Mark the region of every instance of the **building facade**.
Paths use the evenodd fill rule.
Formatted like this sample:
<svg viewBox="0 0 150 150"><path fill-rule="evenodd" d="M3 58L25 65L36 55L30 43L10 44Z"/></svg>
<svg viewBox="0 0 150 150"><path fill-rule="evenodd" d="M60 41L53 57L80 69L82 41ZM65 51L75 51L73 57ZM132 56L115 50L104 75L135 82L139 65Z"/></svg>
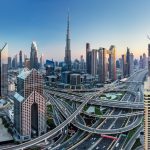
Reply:
<svg viewBox="0 0 150 150"><path fill-rule="evenodd" d="M22 68L23 66L22 55L22 51L20 49L19 56L19 67Z"/></svg>
<svg viewBox="0 0 150 150"><path fill-rule="evenodd" d="M86 63L87 73L90 74L91 74L91 56L90 43L86 43Z"/></svg>
<svg viewBox="0 0 150 150"><path fill-rule="evenodd" d="M72 67L71 69L72 66L71 65L71 54L70 41L71 41L70 38L70 26L69 22L70 24L69 19L69 15L68 13L67 27L66 41L65 54L65 56L64 60L66 64L66 69L67 71L71 71Z"/></svg>
<svg viewBox="0 0 150 150"><path fill-rule="evenodd" d="M8 46L6 43L2 49L0 49L0 97L6 97L8 93Z"/></svg>
<svg viewBox="0 0 150 150"><path fill-rule="evenodd" d="M43 94L43 79L42 75L39 74L36 69L29 70L27 69L20 72L22 73L18 75L17 80L17 91L14 96L15 99L14 104L14 123L16 134L18 138L17 140L22 141L26 141L31 139L32 137L39 136L46 132L46 101Z"/></svg>
<svg viewBox="0 0 150 150"><path fill-rule="evenodd" d="M146 150L150 149L150 43L148 46L148 77L146 82L145 80L144 87L144 149Z"/></svg>
<svg viewBox="0 0 150 150"><path fill-rule="evenodd" d="M38 59L37 52L37 45L35 41L33 42L32 42L31 46L30 59L30 69L34 69L32 68L36 69L39 69Z"/></svg>

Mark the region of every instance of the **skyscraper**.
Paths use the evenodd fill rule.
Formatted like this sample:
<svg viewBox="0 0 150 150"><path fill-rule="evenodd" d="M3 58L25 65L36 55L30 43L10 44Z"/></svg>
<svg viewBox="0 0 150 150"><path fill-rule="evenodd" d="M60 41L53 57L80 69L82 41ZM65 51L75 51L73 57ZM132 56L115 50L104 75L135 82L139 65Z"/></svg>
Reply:
<svg viewBox="0 0 150 150"><path fill-rule="evenodd" d="M12 58L10 57L8 57L8 69L11 69L12 67Z"/></svg>
<svg viewBox="0 0 150 150"><path fill-rule="evenodd" d="M91 53L91 74L94 76L98 75L97 74L97 66L98 68L97 64L98 66L97 60L98 62L97 57L97 50L95 49L93 49Z"/></svg>
<svg viewBox="0 0 150 150"><path fill-rule="evenodd" d="M86 63L87 73L90 74L91 74L91 56L90 43L86 43Z"/></svg>
<svg viewBox="0 0 150 150"><path fill-rule="evenodd" d="M104 48L100 48L99 51L99 68L98 66L99 70L99 74L98 72L99 76L99 78L100 82L104 83L108 78L108 62L109 64L108 59L108 54L107 56L108 50Z"/></svg>
<svg viewBox="0 0 150 150"><path fill-rule="evenodd" d="M37 45L35 41L33 41L31 45L30 59L30 69L34 69L32 68L38 69L39 67L38 61L37 50Z"/></svg>
<svg viewBox="0 0 150 150"><path fill-rule="evenodd" d="M18 63L17 54L16 54L13 59L12 62L12 67L13 69L17 69L18 65Z"/></svg>
<svg viewBox="0 0 150 150"><path fill-rule="evenodd" d="M45 55L41 54L40 61L40 68L43 68L44 66L44 56Z"/></svg>
<svg viewBox="0 0 150 150"><path fill-rule="evenodd" d="M109 79L112 79L110 80L115 81L117 77L116 76L116 49L114 45L111 45L110 49L109 50Z"/></svg>
<svg viewBox="0 0 150 150"><path fill-rule="evenodd" d="M144 82L144 148L145 150L149 150L150 148L150 43L148 46L148 77L147 81Z"/></svg>
<svg viewBox="0 0 150 150"><path fill-rule="evenodd" d="M22 58L22 51L20 49L19 56L19 67L22 68L23 67Z"/></svg>
<svg viewBox="0 0 150 150"><path fill-rule="evenodd" d="M130 53L130 73L131 75L134 71L134 57L133 53Z"/></svg>
<svg viewBox="0 0 150 150"><path fill-rule="evenodd" d="M6 43L2 49L0 49L0 97L6 97L8 93L8 46Z"/></svg>
<svg viewBox="0 0 150 150"><path fill-rule="evenodd" d="M126 60L127 66L126 72L127 70L127 76L130 76L130 50L127 46Z"/></svg>
<svg viewBox="0 0 150 150"><path fill-rule="evenodd" d="M17 80L18 85L17 86L17 91L14 96L15 100L14 101L14 124L16 133L19 141L24 141L28 140L32 138L32 136L39 136L44 133L46 132L46 101L44 97L43 90L43 79L42 75L40 75L36 69L32 69L32 70L25 69L18 75Z"/></svg>
<svg viewBox="0 0 150 150"><path fill-rule="evenodd" d="M127 69L126 57L127 56L123 54L122 57L121 61L122 59L121 63L122 77L126 77Z"/></svg>
<svg viewBox="0 0 150 150"><path fill-rule="evenodd" d="M69 20L70 22L69 18L69 14L68 12L67 26L66 42L65 53L65 59L64 60L66 64L66 69L69 71L71 71L71 54L70 41L70 29L69 22L70 24Z"/></svg>

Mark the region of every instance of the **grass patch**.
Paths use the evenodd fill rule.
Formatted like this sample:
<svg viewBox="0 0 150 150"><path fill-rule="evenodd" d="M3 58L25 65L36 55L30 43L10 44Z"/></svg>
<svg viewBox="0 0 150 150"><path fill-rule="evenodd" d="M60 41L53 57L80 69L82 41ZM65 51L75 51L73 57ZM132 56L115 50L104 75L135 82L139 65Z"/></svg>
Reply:
<svg viewBox="0 0 150 150"><path fill-rule="evenodd" d="M48 106L47 104L47 109L48 111L52 112L52 105L50 103Z"/></svg>
<svg viewBox="0 0 150 150"><path fill-rule="evenodd" d="M87 105L85 105L83 109L84 111L88 111L86 110L90 107Z"/></svg>
<svg viewBox="0 0 150 150"><path fill-rule="evenodd" d="M52 118L48 118L47 121L47 125L51 127L52 129L56 127L55 126L54 122Z"/></svg>
<svg viewBox="0 0 150 150"><path fill-rule="evenodd" d="M137 127L133 129L128 132L127 139L125 143L127 144L127 143L131 138L133 136L137 129Z"/></svg>
<svg viewBox="0 0 150 150"><path fill-rule="evenodd" d="M99 115L103 115L103 113L101 112L99 107L97 106L95 106L95 114Z"/></svg>
<svg viewBox="0 0 150 150"><path fill-rule="evenodd" d="M138 147L142 145L139 138L138 138L131 149L132 150L134 150Z"/></svg>

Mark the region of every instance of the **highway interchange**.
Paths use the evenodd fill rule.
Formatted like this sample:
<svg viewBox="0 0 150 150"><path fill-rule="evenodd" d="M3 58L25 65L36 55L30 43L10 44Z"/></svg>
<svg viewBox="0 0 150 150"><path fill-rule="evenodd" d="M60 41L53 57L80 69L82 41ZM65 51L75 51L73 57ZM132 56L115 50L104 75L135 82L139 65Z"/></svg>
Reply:
<svg viewBox="0 0 150 150"><path fill-rule="evenodd" d="M67 90L61 91L58 89L51 88L46 86L45 89L44 94L50 104L51 103L53 110L53 117L56 127L43 135L32 140L27 142L16 145L4 147L0 147L0 149L5 150L17 150L26 149L30 147L36 146L45 141L45 143L42 149L59 150L65 149L73 150L96 150L100 149L105 150L109 149L113 150L128 149L132 147L135 141L132 137L125 145L127 137L127 133L134 128L139 128L133 138L138 137L140 132L142 129L141 124L143 116L143 100L141 87L147 73L147 70L140 70L134 74L124 82L116 82L106 85L98 90L92 91L79 92ZM124 94L120 100L116 101L110 101L109 99L101 101L99 100L99 96L106 92L112 92L116 91L124 92ZM92 114L85 112L84 109L87 106L93 106L101 108L105 108L105 112L102 115ZM67 135L71 133L68 132L71 125L75 128L76 132L68 138ZM88 118L92 120L91 124L86 123ZM104 136L108 134L111 138ZM3 112L0 114L3 115Z"/></svg>

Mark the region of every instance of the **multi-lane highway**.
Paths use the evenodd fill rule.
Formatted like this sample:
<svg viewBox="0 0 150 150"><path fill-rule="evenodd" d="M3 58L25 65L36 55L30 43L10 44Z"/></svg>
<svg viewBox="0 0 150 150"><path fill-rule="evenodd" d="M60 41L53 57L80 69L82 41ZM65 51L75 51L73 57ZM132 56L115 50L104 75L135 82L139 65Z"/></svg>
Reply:
<svg viewBox="0 0 150 150"><path fill-rule="evenodd" d="M100 149L104 149L104 150L112 148L115 149L120 149L124 147L123 141L125 141L125 136L119 136L120 133L126 133L131 130L140 125L141 123L143 112L143 106L141 85L146 74L148 70L142 70L132 75L130 78L128 78L126 82L121 83L115 82L100 89L87 93L87 91L84 91L83 94L72 91L63 91L49 89L48 87L45 87L45 91L44 93L46 97L50 100L54 107L53 113L55 118L55 124L57 124L56 128L48 132L43 135L24 143L18 145L12 146L5 148L3 146L2 150L16 150L25 149L33 146L45 140L45 141L53 139L58 132L59 138L53 144L49 143L45 146L45 149L62 149L66 147L69 149ZM110 108L110 112L100 116L87 114L86 112L86 116L92 117L96 118L97 121L90 126L85 123L83 109L86 104L95 105L104 107ZM105 92L109 92L110 91L124 91L125 93L121 100L117 101L109 100L103 100L103 101L96 99ZM68 133L68 128L67 126L71 123L78 129L76 134L75 134L69 139L65 143L65 137ZM105 134L110 134L114 135L118 138L117 141L110 138L105 138L101 136ZM128 142L129 148L135 142L131 139L129 144ZM61 100L62 99L68 99L69 103ZM0 115L4 115L2 112ZM141 94L139 97L139 93ZM72 105L68 104L71 103ZM132 110L135 109L135 111ZM77 139L77 141L74 140ZM88 145L88 147L85 146Z"/></svg>

